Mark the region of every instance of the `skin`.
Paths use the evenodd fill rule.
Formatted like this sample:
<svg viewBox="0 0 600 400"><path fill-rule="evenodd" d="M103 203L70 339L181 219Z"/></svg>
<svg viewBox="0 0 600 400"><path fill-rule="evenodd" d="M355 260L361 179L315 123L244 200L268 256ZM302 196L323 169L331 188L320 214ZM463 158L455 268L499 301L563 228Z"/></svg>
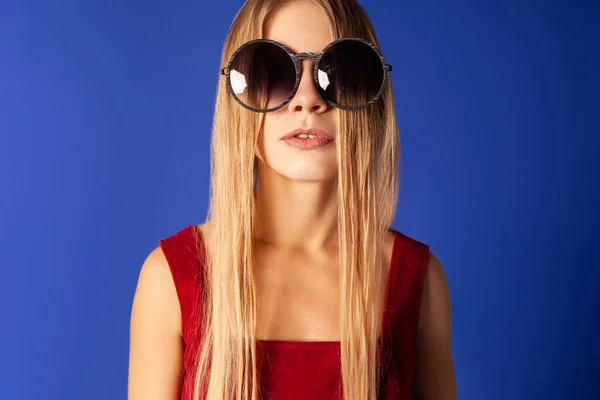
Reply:
<svg viewBox="0 0 600 400"><path fill-rule="evenodd" d="M321 98L312 81L312 60L303 60L300 86L296 95L288 105L277 111L266 115L264 128L259 138L257 151L259 187L257 192L259 221L257 234L256 279L258 296L257 335L258 340L339 341L339 302L337 297L339 280L337 222L336 165L335 144L317 150L305 151L291 148L279 140L285 133L298 128L320 128L336 138L336 111ZM183 357L180 307L169 267L161 249L156 247L148 256L141 269L133 303L131 316L128 400L179 399ZM418 334L418 356L415 381L416 397L421 400L456 400L456 387L451 348L451 310L447 283L441 262L430 252L426 275ZM309 2L291 2L274 14L266 21L265 36L285 44L296 52L319 52L333 40L326 15L319 7ZM386 273L390 263L394 235L390 230L383 248ZM210 221L197 227L205 238L210 234Z"/></svg>

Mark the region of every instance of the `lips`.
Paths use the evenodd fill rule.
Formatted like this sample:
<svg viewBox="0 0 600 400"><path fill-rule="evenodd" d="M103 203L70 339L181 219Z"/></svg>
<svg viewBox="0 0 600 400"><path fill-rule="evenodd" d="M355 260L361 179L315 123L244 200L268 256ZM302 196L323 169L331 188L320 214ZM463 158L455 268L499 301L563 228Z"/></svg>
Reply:
<svg viewBox="0 0 600 400"><path fill-rule="evenodd" d="M297 129L290 132L283 136L280 140L286 140L294 137L300 134L315 136L315 139L322 140L331 141L334 139L324 131L316 128L310 128L308 129Z"/></svg>
<svg viewBox="0 0 600 400"><path fill-rule="evenodd" d="M301 150L314 150L322 148L326 148L333 144L334 142L333 138L324 131L316 128L310 129L298 129L290 132L282 137L281 141L293 148ZM298 135L302 135L305 137L298 137Z"/></svg>

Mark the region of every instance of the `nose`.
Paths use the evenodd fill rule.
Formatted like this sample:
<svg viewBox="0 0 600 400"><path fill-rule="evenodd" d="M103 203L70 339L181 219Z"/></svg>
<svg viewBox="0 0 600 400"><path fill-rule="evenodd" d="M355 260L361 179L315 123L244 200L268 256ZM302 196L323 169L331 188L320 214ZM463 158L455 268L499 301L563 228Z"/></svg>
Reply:
<svg viewBox="0 0 600 400"><path fill-rule="evenodd" d="M298 90L288 105L288 110L294 112L300 112L304 111L308 112L323 113L328 109L328 104L319 93L315 85L313 77L314 63L312 60L306 59L301 61L301 75Z"/></svg>

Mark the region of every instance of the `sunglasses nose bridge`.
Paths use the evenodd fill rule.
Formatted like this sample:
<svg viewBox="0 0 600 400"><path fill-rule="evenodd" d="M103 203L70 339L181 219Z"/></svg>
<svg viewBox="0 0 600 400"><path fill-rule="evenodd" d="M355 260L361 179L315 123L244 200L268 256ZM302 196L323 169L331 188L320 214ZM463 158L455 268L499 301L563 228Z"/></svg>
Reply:
<svg viewBox="0 0 600 400"><path fill-rule="evenodd" d="M309 59L318 60L321 56L320 54L309 52L302 52L304 53L299 53L292 56L293 59L300 61L300 60Z"/></svg>
<svg viewBox="0 0 600 400"><path fill-rule="evenodd" d="M323 54L319 54L310 52L301 52L291 56L297 66L300 70L298 72L298 79L301 80L303 75L302 62L304 60L312 60L314 64L306 71L312 79L314 65L317 65Z"/></svg>
<svg viewBox="0 0 600 400"><path fill-rule="evenodd" d="M305 52L306 53L298 53L292 56L297 69L296 91L294 95L290 100L289 106L294 110L303 109L309 109L319 111L325 110L327 106L326 102L317 88L314 78L314 68L318 63L322 56L321 54ZM302 66L302 60L312 60L313 64Z"/></svg>
<svg viewBox="0 0 600 400"><path fill-rule="evenodd" d="M300 53L293 55L292 54L292 59L297 63L301 65L302 60L312 60L316 65L322 56L322 54L313 53L309 52L302 52L304 53Z"/></svg>

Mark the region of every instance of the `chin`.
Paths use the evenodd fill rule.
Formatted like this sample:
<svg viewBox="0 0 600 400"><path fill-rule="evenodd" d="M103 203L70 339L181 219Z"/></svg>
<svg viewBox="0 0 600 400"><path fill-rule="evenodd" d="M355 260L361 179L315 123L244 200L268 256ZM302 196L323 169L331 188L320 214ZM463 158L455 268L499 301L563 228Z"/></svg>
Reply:
<svg viewBox="0 0 600 400"><path fill-rule="evenodd" d="M266 169L278 175L294 181L312 182L329 181L336 179L338 174L336 161L334 157L324 159L314 158L312 160L300 159L296 159L279 154L274 157L268 157L266 162L259 156L261 167Z"/></svg>
<svg viewBox="0 0 600 400"><path fill-rule="evenodd" d="M298 181L308 182L329 181L335 179L337 176L337 170L326 170L313 168L307 169L296 170L292 170L287 168L276 171L280 174L291 180Z"/></svg>

